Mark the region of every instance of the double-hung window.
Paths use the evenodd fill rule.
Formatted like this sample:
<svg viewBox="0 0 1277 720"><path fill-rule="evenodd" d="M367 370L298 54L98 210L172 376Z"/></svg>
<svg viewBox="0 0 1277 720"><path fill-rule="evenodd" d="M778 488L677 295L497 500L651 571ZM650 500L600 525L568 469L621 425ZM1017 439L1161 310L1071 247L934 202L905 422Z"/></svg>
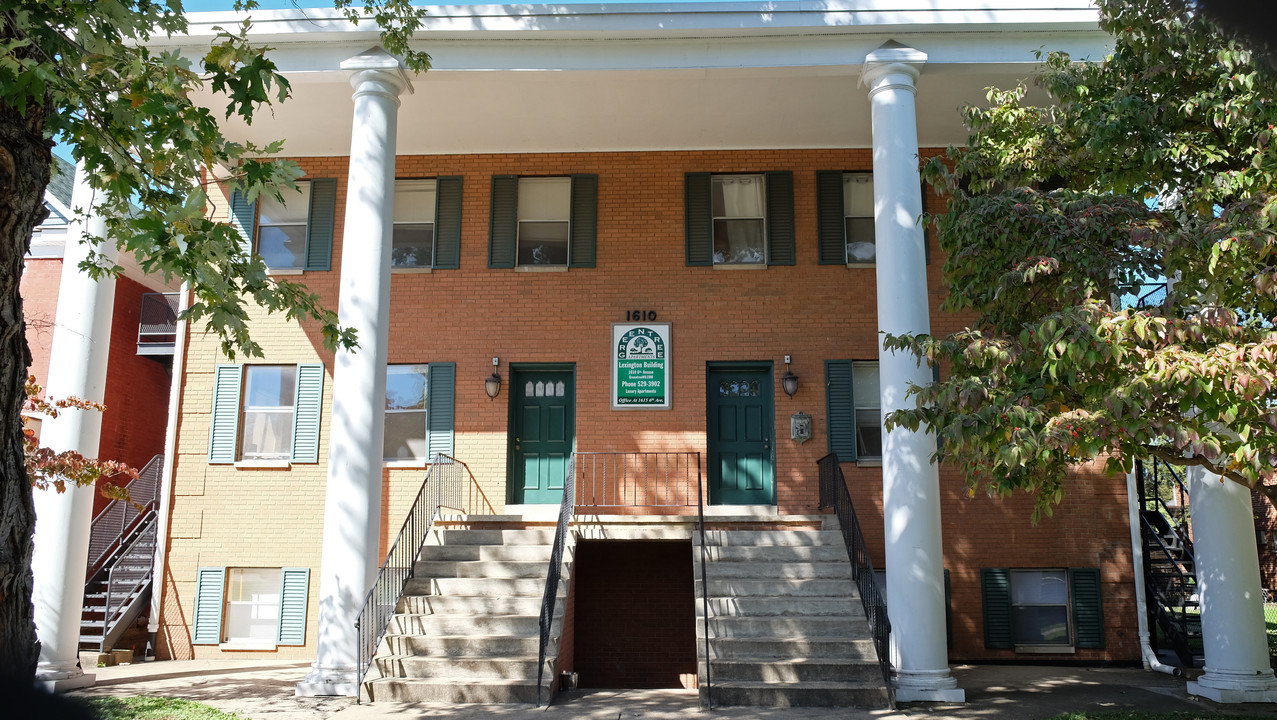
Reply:
<svg viewBox="0 0 1277 720"><path fill-rule="evenodd" d="M1012 631L1014 643L1019 646L1048 645L1070 645L1069 611L1069 594L1066 570L1012 570L1010 574Z"/></svg>
<svg viewBox="0 0 1277 720"><path fill-rule="evenodd" d="M209 462L213 464L243 464L253 466L318 462L324 368L319 362L295 365L217 365L213 380L213 399L210 421Z"/></svg>
<svg viewBox="0 0 1277 720"><path fill-rule="evenodd" d="M387 462L425 461L428 455L427 434L428 365L391 365L387 367L384 450L383 457Z"/></svg>
<svg viewBox="0 0 1277 720"><path fill-rule="evenodd" d="M876 259L874 216L874 190L872 173L844 173L842 177L844 202L845 244L846 264L873 264Z"/></svg>
<svg viewBox="0 0 1277 720"><path fill-rule="evenodd" d="M714 175L711 180L713 227L713 260L715 265L732 264L766 264L766 213L764 191L764 179L762 175Z"/></svg>
<svg viewBox="0 0 1277 720"><path fill-rule="evenodd" d="M278 632L281 571L277 568L229 568L227 574L226 604L223 625L223 641L232 643L275 644Z"/></svg>
<svg viewBox="0 0 1277 720"><path fill-rule="evenodd" d="M567 267L569 258L569 243L571 192L571 179L566 177L519 178L518 185L517 214L518 220L517 253L516 266L552 266Z"/></svg>
<svg viewBox="0 0 1277 720"><path fill-rule="evenodd" d="M306 266L307 226L311 196L310 182L298 182L296 191L284 187L279 198L264 195L260 198L257 222L257 252L269 268L279 270L302 269Z"/></svg>
<svg viewBox="0 0 1277 720"><path fill-rule="evenodd" d="M191 642L197 645L223 645L225 649L244 650L273 650L278 646L299 646L305 644L306 619L308 608L310 572L308 568L288 567L278 568L214 566L197 568L194 602L191 612L192 623Z"/></svg>
<svg viewBox="0 0 1277 720"><path fill-rule="evenodd" d="M394 190L392 249L392 268L431 268L433 263L436 201L436 180L396 180Z"/></svg>
<svg viewBox="0 0 1277 720"><path fill-rule="evenodd" d="M230 197L229 220L241 235L246 252L256 252L271 271L287 273L331 269L331 261L335 216L337 181L329 177L297 181L297 189L282 188L279 198L264 193L251 203L239 189L232 190Z"/></svg>
<svg viewBox="0 0 1277 720"><path fill-rule="evenodd" d="M793 189L793 173L786 171L761 173L686 173L685 178L685 257L687 266L712 266L722 268L761 268L770 266L795 264Z"/></svg>
<svg viewBox="0 0 1277 720"><path fill-rule="evenodd" d="M241 460L288 460L291 456L294 419L297 366L293 365L245 365L242 420Z"/></svg>
<svg viewBox="0 0 1277 720"><path fill-rule="evenodd" d="M826 364L826 385L829 451L838 454L840 461L876 461L881 457L883 428L880 407L879 369L877 361L828 360Z"/></svg>
<svg viewBox="0 0 1277 720"><path fill-rule="evenodd" d="M578 175L554 177L524 177L500 175L492 177L489 248L489 267L540 270L595 267L598 177L594 175Z"/></svg>
<svg viewBox="0 0 1277 720"><path fill-rule="evenodd" d="M1104 634L1100 574L1097 568L1027 568L1023 569L983 568L981 574L986 648L1014 649L1019 652L1068 653L1077 648L1104 648Z"/></svg>

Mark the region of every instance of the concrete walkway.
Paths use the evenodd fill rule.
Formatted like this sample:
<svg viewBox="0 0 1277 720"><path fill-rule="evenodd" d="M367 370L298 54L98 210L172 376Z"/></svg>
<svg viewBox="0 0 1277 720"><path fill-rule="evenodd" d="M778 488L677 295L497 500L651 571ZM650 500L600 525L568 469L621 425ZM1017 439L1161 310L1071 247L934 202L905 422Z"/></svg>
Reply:
<svg viewBox="0 0 1277 720"><path fill-rule="evenodd" d="M97 685L74 693L79 696L117 696L158 695L194 699L254 720L412 720L419 718L478 719L482 718L623 719L674 720L682 718L718 718L772 720L897 720L908 718L932 718L936 720L1038 720L1074 710L1128 710L1235 714L1247 718L1277 718L1277 705L1222 706L1188 697L1181 679L1130 668L1083 668L1036 666L955 666L954 672L969 701L962 705L907 705L895 710L720 708L705 712L698 709L695 691L659 690L580 691L561 694L547 710L524 705L354 704L350 698L294 698L293 686L306 672L310 664L239 661L167 661L95 669Z"/></svg>

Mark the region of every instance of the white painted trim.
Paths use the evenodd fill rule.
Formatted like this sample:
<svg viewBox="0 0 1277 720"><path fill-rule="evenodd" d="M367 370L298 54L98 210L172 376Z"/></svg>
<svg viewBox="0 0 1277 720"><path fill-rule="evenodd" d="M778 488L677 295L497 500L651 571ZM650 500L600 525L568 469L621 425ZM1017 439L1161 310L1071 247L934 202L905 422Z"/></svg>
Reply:
<svg viewBox="0 0 1277 720"><path fill-rule="evenodd" d="M233 463L233 467L238 470L277 469L291 469L291 461L287 460L265 460L251 459L249 460L241 460Z"/></svg>

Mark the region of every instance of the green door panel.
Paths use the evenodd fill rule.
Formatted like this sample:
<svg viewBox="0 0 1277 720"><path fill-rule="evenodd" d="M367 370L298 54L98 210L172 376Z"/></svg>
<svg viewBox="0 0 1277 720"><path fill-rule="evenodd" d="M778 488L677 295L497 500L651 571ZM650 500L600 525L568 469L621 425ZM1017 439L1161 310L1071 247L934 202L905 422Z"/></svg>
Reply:
<svg viewBox="0 0 1277 720"><path fill-rule="evenodd" d="M565 474L574 443L574 380L572 371L520 370L514 374L511 390L515 406L511 442L512 468L513 472L511 502L517 504L557 504L561 502Z"/></svg>
<svg viewBox="0 0 1277 720"><path fill-rule="evenodd" d="M771 375L768 370L711 370L708 374L707 399L710 499L711 504L731 505L774 504L773 419L774 414Z"/></svg>

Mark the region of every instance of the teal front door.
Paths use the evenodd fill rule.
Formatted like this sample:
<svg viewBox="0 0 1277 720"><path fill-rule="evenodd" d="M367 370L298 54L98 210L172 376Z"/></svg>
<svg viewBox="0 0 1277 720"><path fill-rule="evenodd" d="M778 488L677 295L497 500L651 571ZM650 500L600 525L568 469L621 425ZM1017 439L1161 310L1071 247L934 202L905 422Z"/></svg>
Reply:
<svg viewBox="0 0 1277 720"><path fill-rule="evenodd" d="M519 504L557 504L561 502L568 460L573 450L574 434L574 373L570 370L520 370L514 372L512 386L513 417L511 441L512 475L511 503Z"/></svg>
<svg viewBox="0 0 1277 720"><path fill-rule="evenodd" d="M709 494L711 504L726 505L774 504L773 429L773 399L771 373L768 369L711 369L708 374L707 397Z"/></svg>

